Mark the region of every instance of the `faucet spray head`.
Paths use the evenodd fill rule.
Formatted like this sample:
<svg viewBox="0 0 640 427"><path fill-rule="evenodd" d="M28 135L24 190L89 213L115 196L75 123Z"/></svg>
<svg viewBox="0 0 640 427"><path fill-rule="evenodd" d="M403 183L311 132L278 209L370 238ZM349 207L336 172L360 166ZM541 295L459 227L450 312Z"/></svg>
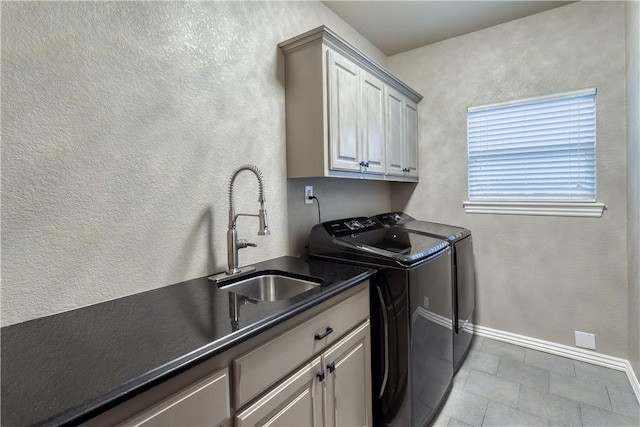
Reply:
<svg viewBox="0 0 640 427"><path fill-rule="evenodd" d="M268 228L267 217L267 213L265 208L264 210L264 206L262 201L261 204L261 208L259 212L259 228L258 235L267 235L271 234Z"/></svg>

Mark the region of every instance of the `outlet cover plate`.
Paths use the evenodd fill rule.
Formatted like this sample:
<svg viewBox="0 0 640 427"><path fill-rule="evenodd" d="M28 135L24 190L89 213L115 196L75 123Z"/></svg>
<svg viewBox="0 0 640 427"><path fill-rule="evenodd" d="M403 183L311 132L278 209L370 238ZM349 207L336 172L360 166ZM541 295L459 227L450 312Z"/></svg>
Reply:
<svg viewBox="0 0 640 427"><path fill-rule="evenodd" d="M577 331L575 331L575 338L576 346L589 349L594 350L596 349L595 340L595 334Z"/></svg>
<svg viewBox="0 0 640 427"><path fill-rule="evenodd" d="M312 204L313 202L314 201L309 198L313 196L313 186L312 186L309 185L304 187L305 195L305 204Z"/></svg>

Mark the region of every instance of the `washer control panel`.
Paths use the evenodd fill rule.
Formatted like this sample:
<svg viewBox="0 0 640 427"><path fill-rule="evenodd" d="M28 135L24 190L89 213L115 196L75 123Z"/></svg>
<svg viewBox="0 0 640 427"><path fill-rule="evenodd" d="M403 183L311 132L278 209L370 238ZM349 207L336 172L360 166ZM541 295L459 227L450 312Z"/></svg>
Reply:
<svg viewBox="0 0 640 427"><path fill-rule="evenodd" d="M391 213L380 214L376 216L376 219L381 222L385 226L393 226L399 223L402 223L408 221L413 220L413 218L403 212L389 212Z"/></svg>
<svg viewBox="0 0 640 427"><path fill-rule="evenodd" d="M338 237L348 235L361 233L361 232L384 228L384 227L372 218L362 217L351 218L331 221L325 222L322 224L325 229L331 236Z"/></svg>

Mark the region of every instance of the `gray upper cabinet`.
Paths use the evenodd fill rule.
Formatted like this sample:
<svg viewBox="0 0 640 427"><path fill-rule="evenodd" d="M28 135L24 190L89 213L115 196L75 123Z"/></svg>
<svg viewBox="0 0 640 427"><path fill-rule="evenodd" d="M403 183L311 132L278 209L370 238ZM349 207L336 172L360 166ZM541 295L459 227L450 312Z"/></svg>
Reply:
<svg viewBox="0 0 640 427"><path fill-rule="evenodd" d="M404 122L404 129L406 133L404 139L404 145L405 161L403 170L405 176L418 178L419 168L419 160L418 127L418 105L405 97L403 106L404 108L404 114L403 118Z"/></svg>
<svg viewBox="0 0 640 427"><path fill-rule="evenodd" d="M391 176L398 176L418 179L419 173L418 130L418 105L394 89L388 88L386 92L387 121L386 124L387 162L386 173Z"/></svg>
<svg viewBox="0 0 640 427"><path fill-rule="evenodd" d="M406 168L405 164L404 141L405 132L403 130L404 124L403 117L404 103L402 93L391 88L387 88L385 92L385 98L387 111L386 130L386 150L387 154L386 173L393 176L403 176Z"/></svg>
<svg viewBox="0 0 640 427"><path fill-rule="evenodd" d="M384 84L380 80L366 72L361 71L361 104L362 136L361 136L364 166L367 173L385 174L386 157L385 146L385 125Z"/></svg>
<svg viewBox="0 0 640 427"><path fill-rule="evenodd" d="M360 172L363 151L361 145L361 136L359 99L360 89L360 74L357 66L337 53L328 51L329 61L328 77L329 87L329 121L332 125L330 129L330 148L331 158L330 167L335 170L354 171Z"/></svg>
<svg viewBox="0 0 640 427"><path fill-rule="evenodd" d="M279 44L285 57L286 122L287 142L287 169L289 178L314 177L339 177L416 182L418 177L418 104L423 97L325 26L323 26Z"/></svg>

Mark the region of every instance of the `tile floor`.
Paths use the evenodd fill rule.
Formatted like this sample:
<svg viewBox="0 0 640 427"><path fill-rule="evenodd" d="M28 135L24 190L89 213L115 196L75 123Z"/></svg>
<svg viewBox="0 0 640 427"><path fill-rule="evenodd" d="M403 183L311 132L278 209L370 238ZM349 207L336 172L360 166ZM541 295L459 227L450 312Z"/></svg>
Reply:
<svg viewBox="0 0 640 427"><path fill-rule="evenodd" d="M472 347L463 365L454 379L454 384L448 399L436 419L434 426L636 426L640 426L640 406L625 373L481 337L475 337Z"/></svg>

